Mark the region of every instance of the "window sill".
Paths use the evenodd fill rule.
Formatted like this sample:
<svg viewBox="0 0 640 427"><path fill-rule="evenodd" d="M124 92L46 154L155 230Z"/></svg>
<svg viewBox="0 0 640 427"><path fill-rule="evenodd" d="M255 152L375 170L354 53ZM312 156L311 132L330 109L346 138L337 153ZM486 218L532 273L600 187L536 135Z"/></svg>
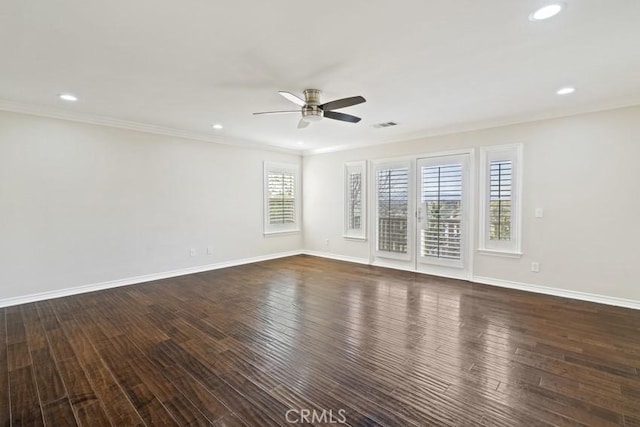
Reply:
<svg viewBox="0 0 640 427"><path fill-rule="evenodd" d="M298 229L293 229L295 230L291 230L273 231L263 232L263 235L266 237L283 235L300 233L299 232L302 230Z"/></svg>
<svg viewBox="0 0 640 427"><path fill-rule="evenodd" d="M499 250L486 249L482 248L477 250L478 254L490 256L492 256L510 258L521 258L523 254L522 252L501 251Z"/></svg>
<svg viewBox="0 0 640 427"><path fill-rule="evenodd" d="M343 235L343 238L347 240L362 241L367 241L367 238L362 236L355 236Z"/></svg>

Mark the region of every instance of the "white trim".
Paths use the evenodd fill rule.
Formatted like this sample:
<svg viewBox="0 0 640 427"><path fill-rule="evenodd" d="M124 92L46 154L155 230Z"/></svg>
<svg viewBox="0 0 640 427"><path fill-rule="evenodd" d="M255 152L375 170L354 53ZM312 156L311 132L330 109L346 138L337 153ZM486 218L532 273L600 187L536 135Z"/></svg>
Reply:
<svg viewBox="0 0 640 427"><path fill-rule="evenodd" d="M471 282L487 285L519 290L536 293L596 303L627 308L640 310L640 301L581 292L544 286L484 277L474 276Z"/></svg>
<svg viewBox="0 0 640 427"><path fill-rule="evenodd" d="M298 155L302 154L301 150L293 149L244 140L227 136L222 140L209 134L184 130L113 118L106 116L91 115L85 113L73 112L51 107L21 103L0 99L0 111L4 111L82 123L160 135L233 146L244 148L281 152Z"/></svg>
<svg viewBox="0 0 640 427"><path fill-rule="evenodd" d="M483 255L499 257L514 258L520 258L524 255L523 254L522 252L513 252L496 250L488 249L478 249L477 252L478 254Z"/></svg>
<svg viewBox="0 0 640 427"><path fill-rule="evenodd" d="M217 263L158 273L115 280L45 292L9 298L0 299L0 308L50 299L125 286L192 274L247 264L293 256L302 254L302 251L297 250L234 260Z"/></svg>
<svg viewBox="0 0 640 427"><path fill-rule="evenodd" d="M411 266L396 264L392 264L388 262L390 260L377 260L371 263L372 266L397 270L413 273L429 276L458 280L470 282L470 275L466 272L461 275L457 275L450 272L455 270L443 271L429 271L417 270Z"/></svg>
<svg viewBox="0 0 640 427"><path fill-rule="evenodd" d="M404 162L416 161L417 159L424 158L444 157L456 155L472 154L475 150L474 146L469 148L464 148L452 150L447 150L432 152L421 153L392 157L377 158L370 160L373 166L376 166L380 164L395 163L400 164Z"/></svg>
<svg viewBox="0 0 640 427"><path fill-rule="evenodd" d="M375 259L369 264L376 267L385 268L402 271L413 273L418 273L422 274L429 275L428 273L423 273L416 271L414 267L410 265L398 263L392 263L397 260L389 259L384 259Z"/></svg>
<svg viewBox="0 0 640 427"><path fill-rule="evenodd" d="M479 183L478 181L479 196L478 223L479 227L478 240L478 252L491 252L496 255L502 254L507 257L509 253L517 256L522 254L522 223L523 211L522 207L523 177L523 143L480 147ZM511 239L507 241L489 241L489 218L490 172L489 163L495 160L508 160L512 162L512 179L511 194L512 206Z"/></svg>
<svg viewBox="0 0 640 427"><path fill-rule="evenodd" d="M330 259L341 261L350 262L354 263L359 264L369 265L370 263L367 258L363 258L347 256L329 253L315 251L309 250L303 250L301 254L307 255Z"/></svg>
<svg viewBox="0 0 640 427"><path fill-rule="evenodd" d="M467 268L468 276L466 280L470 280L474 275L475 257L476 251L474 250L477 244L476 240L477 236L476 231L477 207L477 201L476 203L478 186L477 165L476 160L477 156L475 147L474 148L469 149L469 163L468 168L469 178L468 195L469 199L468 238L468 247L467 260L468 264Z"/></svg>
<svg viewBox="0 0 640 427"><path fill-rule="evenodd" d="M367 148L378 146L408 142L413 143L418 141L422 142L426 139L481 131L551 120L569 118L582 115L593 114L621 109L637 107L640 103L640 97L634 97L621 102L614 101L600 104L590 108L579 107L561 111L544 111L537 114L528 114L516 116L509 119L501 119L459 124L432 129L407 135L402 139L391 136L387 139L378 142L368 139L364 139L352 144L345 144L302 151L305 157L316 155Z"/></svg>
<svg viewBox="0 0 640 427"><path fill-rule="evenodd" d="M519 290L540 294L572 299L632 309L640 310L640 301L594 294L524 283L492 278L477 276L473 276L469 279L457 277L453 275L439 274L433 274L424 272L416 271L409 266L405 266L383 262L389 260L379 261L373 261L369 262L366 258L360 258L307 250L303 250L302 253L307 255L361 264L367 264L372 266L428 275L437 277L441 277L471 282L479 284Z"/></svg>
<svg viewBox="0 0 640 427"><path fill-rule="evenodd" d="M307 255L336 260L399 270L416 273L414 269L397 266L392 266L370 261L369 259L308 250L296 250L211 264L134 277L40 293L8 298L0 299L0 308L96 291L137 284L191 274L265 261L299 255ZM472 276L471 282L481 284L525 291L536 293L608 305L640 310L640 301L581 292L497 279L478 276ZM450 278L461 280L466 280L451 276ZM416 272L420 274L431 275L423 272ZM443 274L436 277L448 277Z"/></svg>
<svg viewBox="0 0 640 427"><path fill-rule="evenodd" d="M301 232L301 231L300 227L296 229L277 231L264 231L263 234L266 237L277 235L295 234Z"/></svg>
<svg viewBox="0 0 640 427"><path fill-rule="evenodd" d="M589 108L577 108L562 112L547 111L534 115L528 114L508 119L491 120L459 125L443 127L406 136L405 139L389 139L377 142L369 140L363 140L357 143L306 150L295 149L262 143L232 138L225 136L224 142L207 134L118 119L105 116L92 115L84 113L66 111L58 108L17 102L4 99L0 99L0 110L5 111L77 122L182 138L228 145L294 154L306 157L321 154L352 150L368 147L408 142L422 141L423 139L473 132L490 129L497 129L517 125L573 117L583 115L637 107L640 103L640 98L636 97L620 102L616 101L605 103Z"/></svg>
<svg viewBox="0 0 640 427"><path fill-rule="evenodd" d="M302 227L301 223L302 217L301 209L302 205L301 201L302 197L302 182L301 178L300 165L292 163L284 163L280 162L264 161L263 166L263 232L264 236L281 234L286 233L299 232ZM295 222L284 224L269 224L269 176L272 172L281 173L293 174L294 182L294 208Z"/></svg>

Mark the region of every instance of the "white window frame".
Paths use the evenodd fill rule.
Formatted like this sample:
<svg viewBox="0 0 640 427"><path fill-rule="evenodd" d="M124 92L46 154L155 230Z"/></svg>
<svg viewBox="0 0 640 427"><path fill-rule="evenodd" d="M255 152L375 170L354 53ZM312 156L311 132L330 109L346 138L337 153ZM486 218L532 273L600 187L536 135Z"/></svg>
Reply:
<svg viewBox="0 0 640 427"><path fill-rule="evenodd" d="M367 236L366 232L367 228L367 161L345 162L344 171L344 238L351 239L366 240ZM354 173L360 173L361 179L360 199L361 219L360 229L354 229L349 227L350 221L349 215L350 193L350 175Z"/></svg>
<svg viewBox="0 0 640 427"><path fill-rule="evenodd" d="M285 233L299 232L301 228L301 200L300 196L301 192L300 167L298 164L273 162L265 161L264 164L263 187L263 213L264 235L271 235ZM295 222L291 224L269 224L269 206L268 177L270 172L286 172L293 173L294 177L295 217Z"/></svg>
<svg viewBox="0 0 640 427"><path fill-rule="evenodd" d="M505 145L484 147L480 148L479 217L479 252L484 254L511 257L522 257L522 200L523 148L522 144ZM493 240L489 239L490 223L490 200L490 167L491 161L508 160L512 162L512 180L511 197L512 201L511 240Z"/></svg>

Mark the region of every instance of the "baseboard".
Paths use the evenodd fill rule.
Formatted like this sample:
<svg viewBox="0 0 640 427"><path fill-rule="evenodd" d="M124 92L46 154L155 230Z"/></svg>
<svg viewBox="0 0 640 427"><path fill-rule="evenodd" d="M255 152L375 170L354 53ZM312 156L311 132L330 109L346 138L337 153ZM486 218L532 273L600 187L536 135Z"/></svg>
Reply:
<svg viewBox="0 0 640 427"><path fill-rule="evenodd" d="M348 256L340 255L329 253L322 252L309 250L304 250L300 253L307 255L325 258L342 261L368 265L370 264L369 260L365 258L352 257Z"/></svg>
<svg viewBox="0 0 640 427"><path fill-rule="evenodd" d="M566 298L608 305L640 310L640 301L600 295L544 286L484 277L477 276L473 276L472 282L482 284L537 293Z"/></svg>
<svg viewBox="0 0 640 427"><path fill-rule="evenodd" d="M369 264L376 267L391 269L408 272L417 273L416 269L411 267L406 267L401 265L397 265L390 263L385 263L383 260L382 262L374 260Z"/></svg>
<svg viewBox="0 0 640 427"><path fill-rule="evenodd" d="M0 299L0 308L89 292L142 283L174 277L236 266L303 254L336 260L368 265L374 265L367 259L309 250L297 250L241 259L194 267L116 280L46 292L4 299ZM499 279L477 276L473 276L471 281L476 283L543 294L608 305L640 310L640 301L594 294ZM379 265L386 268L396 268L387 266ZM416 271L407 268L406 271Z"/></svg>
<svg viewBox="0 0 640 427"><path fill-rule="evenodd" d="M436 274L427 272L417 271L412 268L399 265L389 264L374 261L372 262L365 258L353 257L309 250L304 250L302 253L306 255L315 256L330 259L367 265L378 267L391 269L408 272L435 276L460 280L469 281L468 277L461 277L452 275Z"/></svg>
<svg viewBox="0 0 640 427"><path fill-rule="evenodd" d="M419 271L414 268L377 261L374 261L369 264L378 267L392 269L402 271L420 274L437 277L457 280L466 281L470 281L470 278L468 274L462 275L446 274L446 273L431 271Z"/></svg>
<svg viewBox="0 0 640 427"><path fill-rule="evenodd" d="M101 290L153 281L191 274L236 266L303 254L301 250L292 251L247 258L194 267L151 274L80 286L58 290L3 299L0 299L0 308L67 296Z"/></svg>
<svg viewBox="0 0 640 427"><path fill-rule="evenodd" d="M491 278L478 276L472 276L470 281L476 283L506 288L526 291L536 293L596 303L633 309L640 310L640 301L594 294L524 283ZM361 264L366 264L386 268L394 269L411 272L416 272L415 269L375 262L371 262L365 258L359 258L309 250L305 250L301 253L309 255ZM440 277L446 277L459 280L468 280L455 277L436 275ZM423 274L429 274L431 273L417 272Z"/></svg>

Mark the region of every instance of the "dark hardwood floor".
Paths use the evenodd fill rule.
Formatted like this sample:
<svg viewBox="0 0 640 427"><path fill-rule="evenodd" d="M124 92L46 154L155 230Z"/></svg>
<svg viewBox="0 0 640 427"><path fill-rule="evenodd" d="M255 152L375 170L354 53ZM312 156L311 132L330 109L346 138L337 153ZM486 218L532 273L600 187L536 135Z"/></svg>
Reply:
<svg viewBox="0 0 640 427"><path fill-rule="evenodd" d="M640 312L421 275L304 256L293 257L8 308L0 310L0 426L85 426L176 425L257 426L286 425L290 420L325 425L344 420L351 426L500 425L547 425L640 426Z"/></svg>

